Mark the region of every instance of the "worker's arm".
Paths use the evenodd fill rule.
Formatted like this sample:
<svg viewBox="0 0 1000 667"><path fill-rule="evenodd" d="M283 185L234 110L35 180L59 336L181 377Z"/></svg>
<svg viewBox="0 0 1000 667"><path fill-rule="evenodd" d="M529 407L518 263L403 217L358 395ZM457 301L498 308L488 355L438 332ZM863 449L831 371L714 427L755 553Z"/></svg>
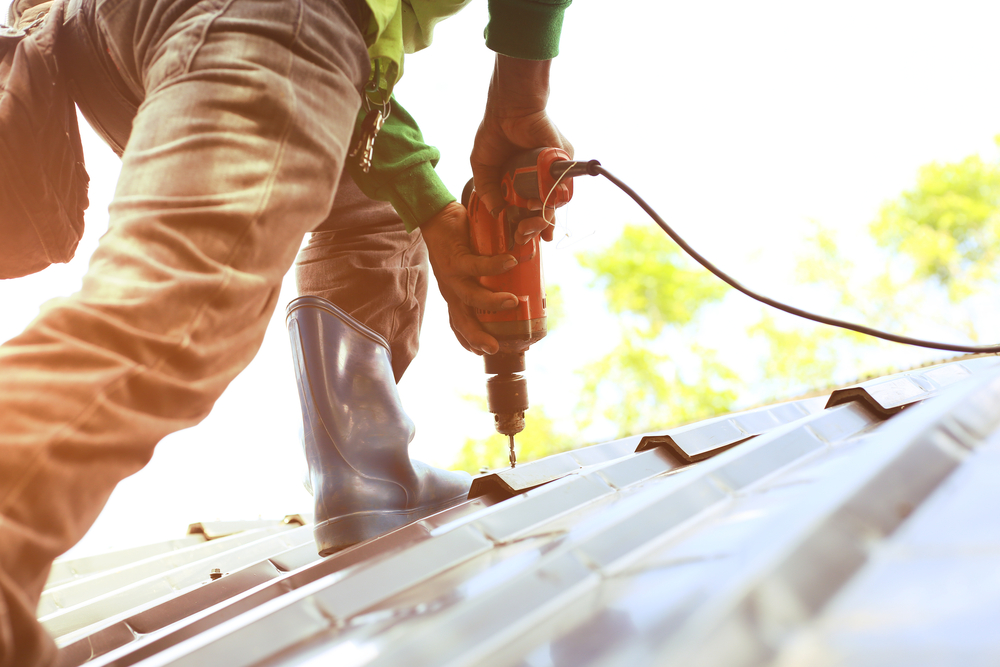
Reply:
<svg viewBox="0 0 1000 667"><path fill-rule="evenodd" d="M500 190L503 166L514 156L529 149L541 147L558 147L573 155L573 148L550 120L545 109L548 95L549 61L537 61L512 58L498 53L490 86L484 118L477 133L470 159L476 190L489 210L497 212L505 205ZM541 232L545 240L552 240L552 227L541 215L522 220L515 235L515 242L522 243ZM543 201L529 201L528 209L541 211Z"/></svg>
<svg viewBox="0 0 1000 667"><path fill-rule="evenodd" d="M476 189L492 212L504 206L499 187L502 166L516 154L526 149L548 146L563 148L572 156L572 147L549 120L545 110L549 89L549 60L557 54L563 13L570 0L490 0L490 21L486 30L487 46L497 52L484 118L477 133L471 159ZM475 309L498 310L516 307L518 303L514 294L492 292L479 285L475 278L480 275L495 275L513 260L513 256L479 257L473 262L469 242L468 221L463 208L458 206L450 216L439 216L425 223L421 228L441 292L448 303L450 322L458 340L469 350L490 354L497 352L500 346L494 337L485 332L475 316ZM551 229L541 216L522 220L514 240L521 242L539 233L551 240ZM444 272L441 267L453 267L452 272ZM540 200L532 208L542 209Z"/></svg>
<svg viewBox="0 0 1000 667"><path fill-rule="evenodd" d="M527 149L542 147L560 147L572 156L574 150L545 113L549 90L550 59L557 55L559 38L565 8L570 5L570 0L490 0L490 22L486 31L486 45L497 52L484 118L478 131L470 160L476 189L490 210L498 210L504 205L499 186L502 178L501 168L513 156ZM551 240L553 228L540 216L523 220L519 225L515 240L521 242L541 232L546 240ZM540 211L543 202L537 201L530 207Z"/></svg>
<svg viewBox="0 0 1000 667"><path fill-rule="evenodd" d="M371 168L368 173L362 171L357 158L348 157L346 167L361 191L371 199L390 202L403 221L408 233L413 231L456 199L439 178L434 168L440 158L440 153L436 148L425 143L421 131L412 117L394 97L391 102L391 111L375 141ZM359 114L353 141L357 141L357 129L366 112L363 108Z"/></svg>

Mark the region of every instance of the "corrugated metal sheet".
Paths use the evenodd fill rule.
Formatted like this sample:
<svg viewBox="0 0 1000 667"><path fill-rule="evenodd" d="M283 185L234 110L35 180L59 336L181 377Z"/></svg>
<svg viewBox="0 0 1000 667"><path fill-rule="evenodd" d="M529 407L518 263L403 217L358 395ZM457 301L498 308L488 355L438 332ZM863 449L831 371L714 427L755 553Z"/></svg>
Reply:
<svg viewBox="0 0 1000 667"><path fill-rule="evenodd" d="M994 478L1000 467L1000 369L995 358L962 361L867 383L839 395L825 410L821 398L774 406L571 452L478 478L472 500L326 559L317 558L307 527L254 532L199 544L179 544L175 555L231 540L233 547L199 559L187 553L175 567L142 577L158 562L169 562L160 546L135 565L122 565L51 589L77 602L60 613L91 605L62 635L63 664L126 665L512 665L538 667L551 665L994 664L1000 645L994 638L1000 589L994 563L1000 523L990 511L1000 498ZM101 577L107 586L123 581L121 601L114 592L87 599ZM63 582L83 566L54 569ZM214 582L207 577L212 566L228 573Z"/></svg>
<svg viewBox="0 0 1000 667"><path fill-rule="evenodd" d="M291 548L310 544L312 540L311 527L301 527L294 530L284 530L275 534L267 534L267 530L249 532L246 536L238 534L169 554L150 563L143 562L86 580L48 590L43 596L42 613L54 609L39 618L48 631L65 642L91 634L101 626L113 621L123 614L131 614L149 604L172 598L190 587L202 585L216 567L227 572L257 563L271 555ZM246 543L227 549L229 542L249 537ZM106 592L99 592L111 584L121 584ZM215 546L216 552L199 553ZM176 554L178 562L169 562Z"/></svg>

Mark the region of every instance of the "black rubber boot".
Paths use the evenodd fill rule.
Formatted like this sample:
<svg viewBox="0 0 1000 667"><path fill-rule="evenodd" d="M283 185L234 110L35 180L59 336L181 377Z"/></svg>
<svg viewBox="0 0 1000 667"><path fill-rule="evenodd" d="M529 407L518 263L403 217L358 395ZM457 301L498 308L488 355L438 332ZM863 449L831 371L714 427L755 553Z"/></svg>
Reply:
<svg viewBox="0 0 1000 667"><path fill-rule="evenodd" d="M325 556L456 504L466 498L472 481L468 473L445 471L409 459L408 446L414 435L414 424L402 409L391 366L391 354L387 340L323 298L308 296L291 301L286 314L303 416L303 441L315 503L315 538L320 555Z"/></svg>

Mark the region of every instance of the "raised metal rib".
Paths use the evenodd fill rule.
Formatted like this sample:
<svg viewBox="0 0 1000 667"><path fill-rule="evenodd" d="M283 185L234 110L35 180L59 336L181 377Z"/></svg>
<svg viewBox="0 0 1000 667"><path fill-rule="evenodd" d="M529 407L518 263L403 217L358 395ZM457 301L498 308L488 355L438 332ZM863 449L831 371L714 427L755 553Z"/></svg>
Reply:
<svg viewBox="0 0 1000 667"><path fill-rule="evenodd" d="M882 377L834 391L827 402L827 407L854 401L862 402L871 409L886 417L893 415L908 406L938 395L946 388L1000 363L1000 359L995 356L988 356L952 362L914 371L910 371Z"/></svg>
<svg viewBox="0 0 1000 667"><path fill-rule="evenodd" d="M822 410L825 398L810 398L718 417L672 429L660 434L648 435L641 438L637 451L642 451L656 447L668 447L685 462L690 463L703 460L758 435Z"/></svg>

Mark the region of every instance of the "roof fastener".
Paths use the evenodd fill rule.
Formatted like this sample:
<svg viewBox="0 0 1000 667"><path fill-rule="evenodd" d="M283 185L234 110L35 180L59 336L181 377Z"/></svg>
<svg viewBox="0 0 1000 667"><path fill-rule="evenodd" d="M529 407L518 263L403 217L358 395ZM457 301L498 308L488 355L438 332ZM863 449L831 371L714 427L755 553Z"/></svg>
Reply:
<svg viewBox="0 0 1000 667"><path fill-rule="evenodd" d="M215 580L219 579L223 576L220 568L213 568L210 572L210 576L211 580Z"/></svg>

